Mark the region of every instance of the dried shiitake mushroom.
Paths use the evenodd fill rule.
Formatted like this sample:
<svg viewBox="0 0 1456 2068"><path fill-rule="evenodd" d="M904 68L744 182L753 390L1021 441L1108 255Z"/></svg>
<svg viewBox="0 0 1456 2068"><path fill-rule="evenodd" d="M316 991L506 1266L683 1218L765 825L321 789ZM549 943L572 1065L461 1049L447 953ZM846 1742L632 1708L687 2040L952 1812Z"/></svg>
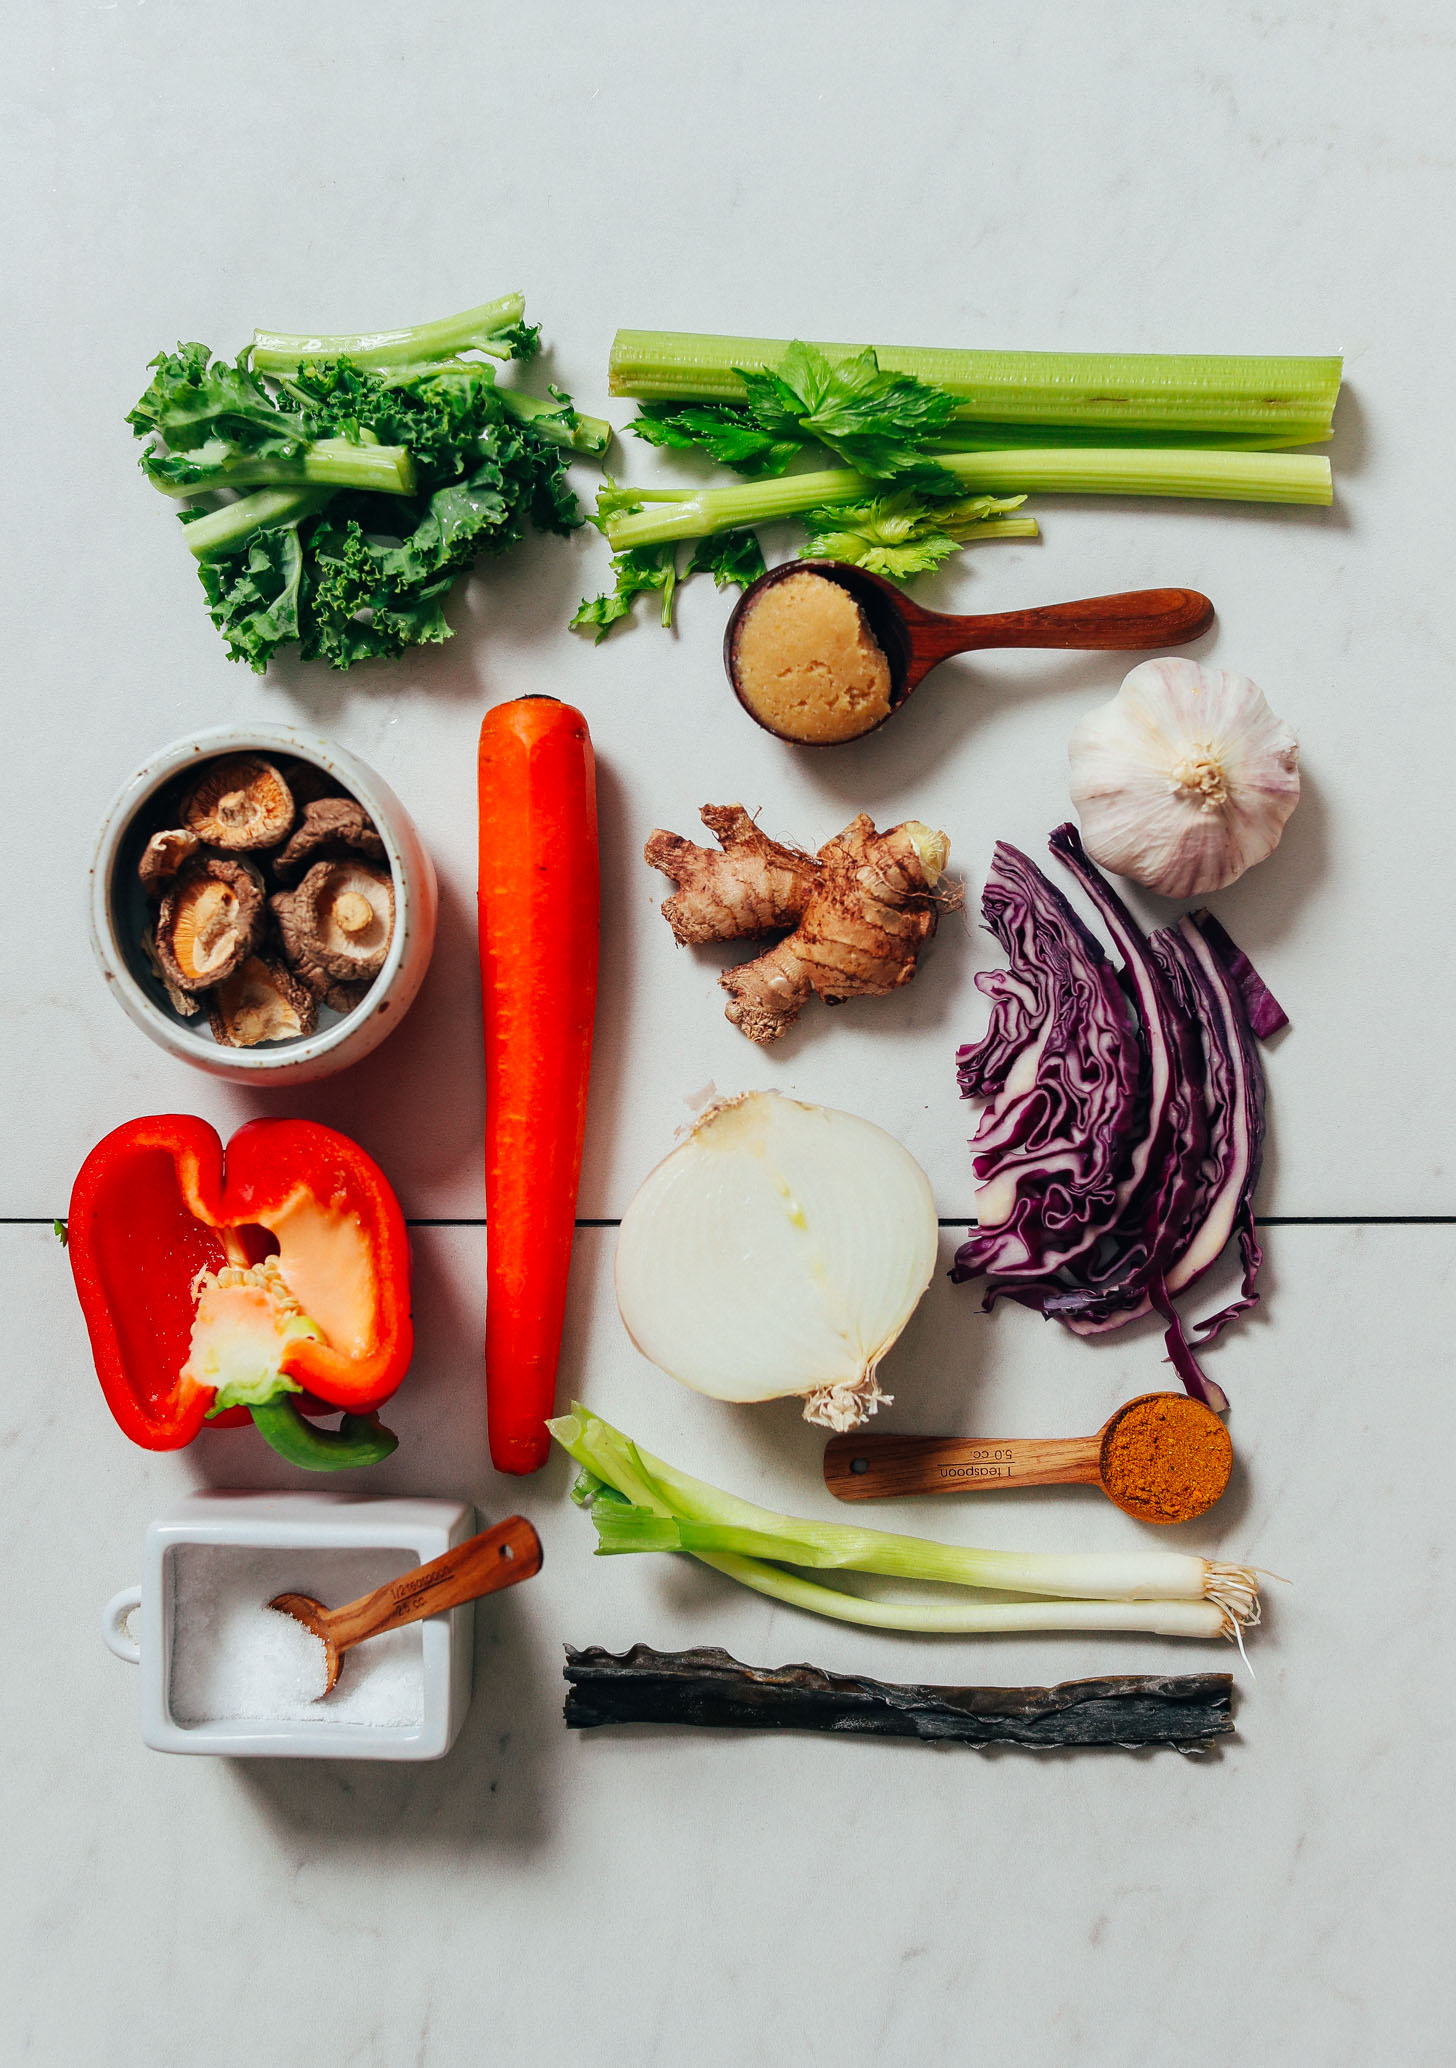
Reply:
<svg viewBox="0 0 1456 2068"><path fill-rule="evenodd" d="M336 859L354 853L382 862L385 855L384 844L367 812L350 797L333 797L310 802L305 807L302 820L272 863L275 880L285 885L293 884L309 865L323 859Z"/></svg>
<svg viewBox="0 0 1456 2068"><path fill-rule="evenodd" d="M215 1039L225 1046L250 1047L266 1042L310 1035L317 1023L316 999L282 962L252 954L210 995L209 1018Z"/></svg>
<svg viewBox="0 0 1456 2068"><path fill-rule="evenodd" d="M182 866L197 851L199 844L198 836L186 827L162 830L152 835L143 851L138 868L140 880L149 895L160 898L166 887L176 876Z"/></svg>
<svg viewBox="0 0 1456 2068"><path fill-rule="evenodd" d="M141 930L140 945L148 964L163 986L173 1008L184 1018L195 1017L201 1011L201 999L183 990L171 979L163 965L157 950L154 928L149 924Z"/></svg>
<svg viewBox="0 0 1456 2068"><path fill-rule="evenodd" d="M162 900L156 923L156 952L167 977L185 992L199 992L220 983L235 971L259 940L264 918L264 883L254 866L237 858L198 854L185 864Z"/></svg>
<svg viewBox="0 0 1456 2068"><path fill-rule="evenodd" d="M248 851L274 846L286 838L294 822L295 804L288 786L276 765L256 755L242 754L211 762L183 801L181 816L188 828L206 845L230 851Z"/></svg>
<svg viewBox="0 0 1456 2068"><path fill-rule="evenodd" d="M299 966L294 973L319 1002L326 1005L342 1016L352 1012L368 994L372 985L372 978L354 982L335 979L315 966Z"/></svg>
<svg viewBox="0 0 1456 2068"><path fill-rule="evenodd" d="M351 983L374 978L383 967L394 928L394 887L388 870L352 857L341 860L315 862L294 891L276 893L269 902L278 922L287 961L308 982L314 974Z"/></svg>
<svg viewBox="0 0 1456 2068"><path fill-rule="evenodd" d="M335 798L347 795L344 785L334 776L318 764L294 758L280 760L278 765L292 795L296 808L306 808L308 804L323 798Z"/></svg>

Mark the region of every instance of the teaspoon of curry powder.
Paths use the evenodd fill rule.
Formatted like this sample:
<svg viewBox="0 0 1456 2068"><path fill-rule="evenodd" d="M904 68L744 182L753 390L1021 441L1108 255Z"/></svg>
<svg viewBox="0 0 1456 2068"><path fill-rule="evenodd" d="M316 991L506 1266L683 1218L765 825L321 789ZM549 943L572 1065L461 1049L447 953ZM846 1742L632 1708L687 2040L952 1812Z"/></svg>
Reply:
<svg viewBox="0 0 1456 2068"><path fill-rule="evenodd" d="M844 1500L1072 1483L1097 1484L1114 1504L1141 1520L1165 1525L1192 1520L1212 1507L1226 1489L1232 1468L1232 1443L1224 1423L1208 1406L1185 1395L1166 1392L1142 1395L1122 1405L1095 1436L1067 1439L971 1439L855 1434L831 1439L824 1453L824 1477L830 1491Z"/></svg>

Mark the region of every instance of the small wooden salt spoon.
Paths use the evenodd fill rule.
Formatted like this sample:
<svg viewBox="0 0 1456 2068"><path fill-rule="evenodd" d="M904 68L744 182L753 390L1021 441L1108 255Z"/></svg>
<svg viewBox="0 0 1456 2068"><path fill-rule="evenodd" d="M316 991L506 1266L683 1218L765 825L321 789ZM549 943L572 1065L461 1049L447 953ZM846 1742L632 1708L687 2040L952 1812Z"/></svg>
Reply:
<svg viewBox="0 0 1456 2068"><path fill-rule="evenodd" d="M1224 1423L1208 1406L1185 1395L1164 1392L1138 1396L1120 1407L1097 1434L1083 1438L994 1440L855 1434L834 1437L825 1448L823 1470L827 1488L842 1500L1066 1484L1097 1484L1113 1503L1140 1520L1166 1524L1190 1520L1207 1511L1225 1491L1232 1466L1232 1443ZM1200 1466L1197 1482L1189 1477L1190 1458Z"/></svg>
<svg viewBox="0 0 1456 2068"><path fill-rule="evenodd" d="M288 1592L275 1597L268 1606L293 1617L324 1643L327 1660L326 1697L338 1682L342 1654L360 1642L509 1587L533 1576L541 1568L542 1548L536 1532L526 1518L516 1515L344 1606L331 1611L309 1596Z"/></svg>
<svg viewBox="0 0 1456 2068"><path fill-rule="evenodd" d="M851 737L863 738L896 714L932 668L954 654L986 648L1023 648L1101 650L1153 650L1190 641L1209 629L1215 615L1213 603L1200 592L1181 588L1138 590L1016 611L977 616L932 612L913 602L889 581L850 564L827 560L795 560L769 570L744 592L730 617L725 633L724 660L730 683L754 721L779 737L810 746L845 743L804 740L767 723L743 698L737 675L735 639L748 611L766 587L800 573L819 574L848 590L859 604L872 633L887 658L890 677L890 709Z"/></svg>

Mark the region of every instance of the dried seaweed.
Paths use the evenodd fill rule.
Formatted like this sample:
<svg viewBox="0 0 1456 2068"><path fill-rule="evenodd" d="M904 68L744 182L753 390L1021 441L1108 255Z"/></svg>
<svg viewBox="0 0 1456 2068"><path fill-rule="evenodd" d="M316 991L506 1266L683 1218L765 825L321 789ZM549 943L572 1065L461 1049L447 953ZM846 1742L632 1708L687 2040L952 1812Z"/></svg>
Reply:
<svg viewBox="0 0 1456 2068"><path fill-rule="evenodd" d="M745 1666L716 1646L665 1654L640 1644L617 1656L599 1647L566 1650L566 1724L578 1730L616 1723L676 1724L702 1727L810 1730L842 1735L896 1737L979 1746L1010 1745L1031 1748L1170 1746L1190 1753L1233 1731L1231 1675L1113 1676L1042 1687L957 1687L892 1684L861 1676L842 1676L803 1664L770 1669Z"/></svg>

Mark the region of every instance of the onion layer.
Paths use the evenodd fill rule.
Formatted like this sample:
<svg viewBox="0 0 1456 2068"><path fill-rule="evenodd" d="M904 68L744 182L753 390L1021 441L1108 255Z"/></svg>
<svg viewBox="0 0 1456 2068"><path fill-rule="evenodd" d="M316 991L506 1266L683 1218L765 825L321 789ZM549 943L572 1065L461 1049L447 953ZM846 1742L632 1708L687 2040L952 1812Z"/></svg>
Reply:
<svg viewBox="0 0 1456 2068"><path fill-rule="evenodd" d="M686 1140L649 1175L622 1219L616 1254L616 1291L623 1322L642 1354L694 1390L735 1403L803 1396L805 1420L842 1432L858 1427L882 1400L876 1368L913 1313L936 1268L938 1233L934 1201L926 1175L903 1147L876 1125L853 1115L758 1091L709 1107Z"/></svg>

